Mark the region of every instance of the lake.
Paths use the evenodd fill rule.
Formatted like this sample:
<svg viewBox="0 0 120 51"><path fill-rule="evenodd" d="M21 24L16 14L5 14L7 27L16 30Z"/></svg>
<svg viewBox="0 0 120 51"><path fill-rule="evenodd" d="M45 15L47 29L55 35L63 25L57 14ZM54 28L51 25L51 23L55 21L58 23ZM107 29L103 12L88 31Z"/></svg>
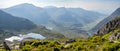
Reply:
<svg viewBox="0 0 120 51"><path fill-rule="evenodd" d="M24 35L20 34L18 36L14 36L7 38L4 39L11 42L13 42L14 40L21 41L26 38L30 38L39 39L43 39L47 38L41 35L42 34L34 33L29 33Z"/></svg>

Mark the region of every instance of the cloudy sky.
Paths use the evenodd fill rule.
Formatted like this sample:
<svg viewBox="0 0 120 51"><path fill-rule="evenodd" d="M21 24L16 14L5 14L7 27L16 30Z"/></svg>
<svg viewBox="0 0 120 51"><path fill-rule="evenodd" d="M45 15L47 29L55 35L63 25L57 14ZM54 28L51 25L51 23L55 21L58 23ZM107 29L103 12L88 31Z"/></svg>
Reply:
<svg viewBox="0 0 120 51"><path fill-rule="evenodd" d="M120 0L0 0L0 8L3 8L1 9L6 8L13 6L24 3L30 3L40 7L51 6L62 7L66 7L79 8L83 8L89 10L97 11L102 13L109 14L113 12L113 11L119 7L120 7Z"/></svg>

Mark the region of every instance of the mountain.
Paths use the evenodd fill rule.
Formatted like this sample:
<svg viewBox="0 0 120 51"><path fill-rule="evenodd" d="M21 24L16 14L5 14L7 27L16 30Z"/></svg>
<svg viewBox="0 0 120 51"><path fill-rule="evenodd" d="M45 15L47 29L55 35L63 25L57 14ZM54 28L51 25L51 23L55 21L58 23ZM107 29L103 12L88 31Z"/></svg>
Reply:
<svg viewBox="0 0 120 51"><path fill-rule="evenodd" d="M58 23L60 23L58 24L64 27L70 27L68 28L73 27L77 27L75 28L80 27L86 26L85 25L90 23L103 16L105 16L103 14L92 11L85 10L81 8L66 8L62 7L58 8L54 7L46 7L48 8L44 8L47 12L52 18L53 22ZM54 12L53 13L53 11L54 11ZM90 19L90 17L91 17L91 18Z"/></svg>
<svg viewBox="0 0 120 51"><path fill-rule="evenodd" d="M103 24L103 26L100 27L100 29L97 31L97 34L94 35L99 35L99 36L102 36L107 39L109 40L115 42L115 41L119 41L120 38L120 8L117 9L109 17L103 20L102 22L105 22L105 23ZM106 21L106 22L105 21ZM100 22L101 23L101 22Z"/></svg>
<svg viewBox="0 0 120 51"><path fill-rule="evenodd" d="M108 24L106 24L99 29L96 35L102 36L110 41L112 41L116 43L119 42L120 36L120 16L118 17L116 17L108 22L106 23Z"/></svg>
<svg viewBox="0 0 120 51"><path fill-rule="evenodd" d="M65 27L69 25L70 26L74 26L74 24L76 24L81 27L82 26L86 24L90 23L103 16L105 15L97 12L91 11L90 11L79 8L65 8L63 7L59 8L50 6L48 7L43 8L37 7L31 4L25 3L20 5L19 5L5 9L4 10L4 11L9 13L15 16L23 17L29 19L35 23L40 24L44 23L42 24L49 22L49 21L54 22L60 25Z"/></svg>
<svg viewBox="0 0 120 51"><path fill-rule="evenodd" d="M98 35L102 35L106 34L110 32L114 32L114 30L119 30L120 26L120 16L118 17L117 17L113 19L108 22L106 23L108 24L106 24L99 29L97 33Z"/></svg>
<svg viewBox="0 0 120 51"><path fill-rule="evenodd" d="M17 35L17 32L20 32L22 34L31 32L38 33L46 37L47 38L64 38L64 35L62 35L59 33L51 31L47 29L43 26L38 26L36 25L32 22L27 19L13 16L1 10L0 11L0 40L5 38L8 37L12 36Z"/></svg>
<svg viewBox="0 0 120 51"><path fill-rule="evenodd" d="M97 36L92 36L87 39L79 39L81 38L75 39L70 39L66 38L68 39L63 38L65 39L61 39L47 40L49 39L45 40L31 39L24 39L23 41L16 43L11 43L11 44L7 42L8 45L2 45L0 46L1 50L2 51L7 50L5 49L9 49L3 46L10 46L9 48L12 50L10 51L14 50L18 50L27 51L25 50L30 51L41 51L41 49L43 50L50 51L48 50L61 51L84 51L82 50L87 51L120 51L119 48L120 50L120 17L117 17L111 20L106 24L103 26L102 27L99 31L102 33L99 34L98 32ZM17 48L12 48L12 47L16 47ZM41 47L45 46L44 47L44 48ZM105 33L106 32L108 33ZM101 36L98 36L99 35Z"/></svg>
<svg viewBox="0 0 120 51"><path fill-rule="evenodd" d="M2 11L1 9L0 12L0 29L3 30L8 30L15 31L28 30L35 28L37 26L35 24L27 19L16 17L11 15L7 13Z"/></svg>
<svg viewBox="0 0 120 51"><path fill-rule="evenodd" d="M120 8L119 8L115 10L111 15L104 19L100 22L93 28L91 30L92 32L96 32L103 26L113 19L115 19L115 18L120 16Z"/></svg>
<svg viewBox="0 0 120 51"><path fill-rule="evenodd" d="M50 17L51 16L47 15L47 14L44 10L43 8L37 7L31 4L30 4L24 3L26 4L23 4L12 7L5 9L4 11L9 13L15 16L17 16L29 19L30 20L37 24L44 24L48 22Z"/></svg>
<svg viewBox="0 0 120 51"><path fill-rule="evenodd" d="M0 40L6 38L4 37L9 37L15 35L14 32L26 31L36 28L36 25L32 22L27 19L22 18L13 16L1 10L0 11Z"/></svg>
<svg viewBox="0 0 120 51"><path fill-rule="evenodd" d="M28 19L39 25L41 25L41 24L45 26L52 27L54 31L59 32L63 34L68 37L72 36L70 35L78 34L77 36L79 35L80 36L79 34L86 34L85 31L87 31L83 28L81 27L88 27L90 28L94 26L95 25L97 24L92 22L94 22L99 19L103 18L105 15L97 12L87 10L80 8L69 8L61 7L59 8L51 6L42 8L34 6L35 5L25 3L23 4L18 5L2 10L4 11L11 14L15 16L23 17ZM93 24L91 25L89 27L89 24Z"/></svg>

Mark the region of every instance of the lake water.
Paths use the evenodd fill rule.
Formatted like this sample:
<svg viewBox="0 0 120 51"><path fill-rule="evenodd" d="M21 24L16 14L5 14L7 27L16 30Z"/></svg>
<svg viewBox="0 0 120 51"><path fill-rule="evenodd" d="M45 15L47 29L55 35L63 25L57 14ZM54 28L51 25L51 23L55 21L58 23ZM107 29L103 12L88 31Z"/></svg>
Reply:
<svg viewBox="0 0 120 51"><path fill-rule="evenodd" d="M20 41L21 41L25 38L30 38L39 39L43 39L47 38L41 35L42 34L33 33L29 33L24 35L20 34L17 36L13 36L9 38L5 38L5 40L12 42L15 40Z"/></svg>

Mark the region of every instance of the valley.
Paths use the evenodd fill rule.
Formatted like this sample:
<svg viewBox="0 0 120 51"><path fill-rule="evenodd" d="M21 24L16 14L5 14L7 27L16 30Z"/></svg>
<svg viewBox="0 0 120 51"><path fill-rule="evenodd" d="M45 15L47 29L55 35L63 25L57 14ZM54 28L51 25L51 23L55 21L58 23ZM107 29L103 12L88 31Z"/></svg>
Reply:
<svg viewBox="0 0 120 51"><path fill-rule="evenodd" d="M99 2L103 3L100 1L93 1L96 3L88 6L86 3L83 8L82 5L82 1L81 3L80 1L81 5L76 2L77 3L69 3L70 1L67 3L65 2L67 1L51 1L47 2L49 4L52 2L53 2L57 3L57 4L50 6L52 5L43 4L40 5L40 2L39 2L35 0L33 1L23 1L22 3L16 4L12 6L4 8L1 8L2 7L8 4L2 4L2 6L0 1L0 51L120 51L120 7L118 7L118 6L113 9L113 6L115 6L115 5L107 5L108 3L104 6L103 5L99 3ZM62 3L63 6L61 6L58 3ZM72 6L70 7L68 7L69 4ZM73 7L75 6L81 6L79 7ZM108 14L104 14L104 12L105 12ZM112 12L111 14L107 12ZM64 6L64 2L66 3ZM59 6L55 6L58 4ZM85 5L87 6L85 9ZM103 13L102 10L104 10L104 11ZM85 2L88 0L84 1ZM107 2L109 1L104 1ZM45 7L40 7L43 6ZM43 1L45 2L47 1ZM111 1L110 3L112 3ZM91 4L90 2L89 4ZM111 8L109 7L111 6ZM67 8L66 6L67 5Z"/></svg>
<svg viewBox="0 0 120 51"><path fill-rule="evenodd" d="M8 8L2 10L15 16L16 16L28 19L34 23L38 25L40 25L52 27L52 30L56 32L60 33L69 38L82 37L80 38L88 37L86 32L90 32L87 30L89 30L98 23L94 23L97 21L99 22L100 21L104 18L106 17L106 15L98 12L87 10L80 8L68 8L62 7L58 8L60 7L48 6L43 8L39 7L36 6L32 4L25 3L23 4L18 5ZM24 13L22 12L23 10L24 12ZM93 25L90 25L91 24ZM90 28L87 28L88 27Z"/></svg>

